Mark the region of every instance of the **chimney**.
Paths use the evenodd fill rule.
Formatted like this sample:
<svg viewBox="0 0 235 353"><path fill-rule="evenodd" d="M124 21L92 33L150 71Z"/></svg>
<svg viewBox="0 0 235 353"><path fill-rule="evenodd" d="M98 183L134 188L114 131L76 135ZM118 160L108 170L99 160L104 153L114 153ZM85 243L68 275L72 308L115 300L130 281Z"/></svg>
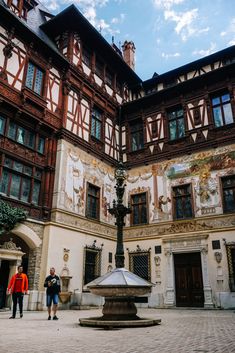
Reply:
<svg viewBox="0 0 235 353"><path fill-rule="evenodd" d="M125 41L123 45L122 44L123 56L124 60L129 66L132 70L135 70L135 48L136 50L134 43L131 41Z"/></svg>

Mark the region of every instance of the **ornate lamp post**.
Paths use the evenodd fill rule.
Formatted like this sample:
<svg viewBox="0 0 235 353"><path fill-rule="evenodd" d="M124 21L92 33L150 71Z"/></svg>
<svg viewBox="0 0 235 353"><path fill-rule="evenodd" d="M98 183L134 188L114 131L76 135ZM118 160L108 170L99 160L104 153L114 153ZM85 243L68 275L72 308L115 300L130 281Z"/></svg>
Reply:
<svg viewBox="0 0 235 353"><path fill-rule="evenodd" d="M117 234L116 252L115 257L115 262L116 268L124 268L124 263L125 259L124 255L123 236L123 226L125 225L124 218L126 215L131 213L130 207L125 207L123 204L123 197L125 189L126 184L124 183L126 179L126 171L122 162L119 162L118 166L115 172L116 185L115 188L116 188L117 202L114 199L113 203L113 207L108 210L110 214L116 218Z"/></svg>
<svg viewBox="0 0 235 353"><path fill-rule="evenodd" d="M117 234L115 261L116 268L91 282L87 286L93 294L102 296L106 299L102 309L103 317L88 318L80 319L80 325L87 326L108 328L121 327L133 327L150 326L159 324L162 320L158 319L142 319L137 316L137 309L135 305L135 297L144 295L151 292L152 284L132 273L124 268L124 256L123 235L124 217L131 212L130 207L125 207L123 204L123 197L125 189L126 172L122 162L119 162L118 166L115 172L117 201L113 200L113 207L109 209L109 213L116 218Z"/></svg>

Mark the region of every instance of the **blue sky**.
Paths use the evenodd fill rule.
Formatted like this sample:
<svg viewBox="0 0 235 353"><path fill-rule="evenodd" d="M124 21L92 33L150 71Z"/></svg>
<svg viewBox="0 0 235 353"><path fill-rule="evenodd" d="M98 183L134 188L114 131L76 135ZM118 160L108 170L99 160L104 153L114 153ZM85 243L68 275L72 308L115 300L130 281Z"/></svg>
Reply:
<svg viewBox="0 0 235 353"><path fill-rule="evenodd" d="M135 43L136 49L136 73L144 80L151 78L154 72L160 74L188 63L223 49L231 45L235 45L235 4L234 0L117 0L78 0L74 1L66 0L40 0L51 12L55 14L71 4L74 3L83 14L101 33L110 44L114 35L115 45L119 46L126 40L131 40Z"/></svg>

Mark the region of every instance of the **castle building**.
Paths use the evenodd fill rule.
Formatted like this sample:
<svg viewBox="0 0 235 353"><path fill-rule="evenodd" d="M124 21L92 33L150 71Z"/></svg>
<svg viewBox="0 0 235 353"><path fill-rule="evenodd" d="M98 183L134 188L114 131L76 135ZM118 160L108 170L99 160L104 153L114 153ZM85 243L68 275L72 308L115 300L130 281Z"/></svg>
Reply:
<svg viewBox="0 0 235 353"><path fill-rule="evenodd" d="M126 268L155 284L151 295L141 305L152 307L180 307L235 308L235 71L235 45L161 75L155 74L148 81L142 81L134 71L135 43L126 41L121 50L104 39L73 5L54 16L36 0L0 0L0 199L14 207L24 208L27 212L27 219L11 231L0 236L0 308L10 305L5 291L9 278L16 270L16 266L22 263L29 278L30 295L24 301L28 310L41 310L45 305L44 279L52 265L62 279L61 307L69 308L71 304L83 307L102 303L102 298L93 296L86 288L87 283L113 268L116 243L115 219L107 212L115 197L115 167L121 158L127 169L125 203L130 205L132 212L126 218L124 233Z"/></svg>

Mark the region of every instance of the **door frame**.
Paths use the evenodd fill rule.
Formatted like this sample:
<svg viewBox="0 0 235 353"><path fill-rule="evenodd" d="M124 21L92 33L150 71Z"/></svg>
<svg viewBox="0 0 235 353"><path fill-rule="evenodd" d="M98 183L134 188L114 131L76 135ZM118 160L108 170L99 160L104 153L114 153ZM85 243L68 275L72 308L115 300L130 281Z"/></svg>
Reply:
<svg viewBox="0 0 235 353"><path fill-rule="evenodd" d="M175 303L177 307L203 307L204 305L204 297L203 284L202 267L202 263L200 253L199 251L196 251L192 252L187 252L181 253L183 252L177 253L176 252L173 254L174 262L174 268L175 288ZM201 305L196 305L195 301L193 306L193 300L194 299L190 298L192 300L191 302L184 305L180 305L179 302L177 304L177 292L176 277L177 279L176 271L176 267L187 270L187 274L186 275L187 277L190 271L190 273L191 279L190 277L190 282L192 282L193 277L192 270L193 266L197 265L200 269L200 283L201 281L200 293L203 294L203 302L197 303ZM197 258L195 262L191 261L188 259L185 261L182 261L182 263L177 263L177 261L176 257L180 256L184 257L184 253L186 255L187 253L188 258L190 257L190 254L195 257L195 253ZM193 292L193 288L188 288L187 292L186 290L188 297L192 297ZM180 290L180 288L177 289Z"/></svg>
<svg viewBox="0 0 235 353"><path fill-rule="evenodd" d="M166 283L164 303L166 307L175 307L176 305L175 273L173 254L178 253L185 253L200 252L201 256L202 279L203 283L204 299L204 308L213 308L214 306L212 299L212 290L210 285L208 269L208 240L209 234L202 234L198 234L190 235L172 235L163 240L164 251L166 258L166 276L167 280Z"/></svg>

